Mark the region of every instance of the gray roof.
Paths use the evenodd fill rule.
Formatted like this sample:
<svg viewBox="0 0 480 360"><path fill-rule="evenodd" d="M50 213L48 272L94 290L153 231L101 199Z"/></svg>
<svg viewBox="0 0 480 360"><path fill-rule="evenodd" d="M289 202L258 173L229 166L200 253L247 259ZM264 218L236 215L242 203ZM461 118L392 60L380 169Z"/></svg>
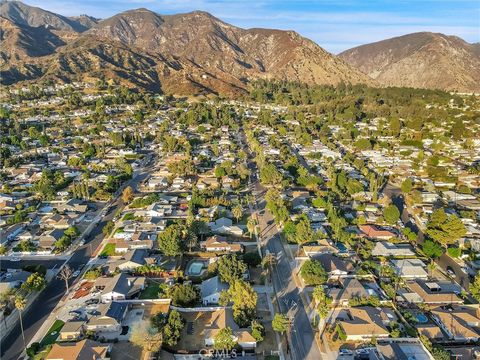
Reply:
<svg viewBox="0 0 480 360"><path fill-rule="evenodd" d="M226 290L230 287L227 283L221 282L219 276L215 276L202 282L201 287L201 294L202 298L209 296L213 294L221 292L222 290Z"/></svg>
<svg viewBox="0 0 480 360"><path fill-rule="evenodd" d="M121 273L111 278L105 278L103 277L96 280L95 286L105 286L102 292L103 294L107 293L114 292L127 296L135 287L140 289L141 284L145 282L145 277L133 277L125 273Z"/></svg>
<svg viewBox="0 0 480 360"><path fill-rule="evenodd" d="M148 257L148 252L144 249L134 249L136 250L131 250L126 253L123 257L125 261L130 261L141 265L145 264L145 258Z"/></svg>

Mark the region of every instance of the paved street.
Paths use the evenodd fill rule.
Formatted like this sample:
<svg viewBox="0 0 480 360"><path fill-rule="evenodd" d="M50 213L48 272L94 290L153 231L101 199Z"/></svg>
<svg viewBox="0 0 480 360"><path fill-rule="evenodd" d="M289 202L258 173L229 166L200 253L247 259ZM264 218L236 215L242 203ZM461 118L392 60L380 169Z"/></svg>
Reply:
<svg viewBox="0 0 480 360"><path fill-rule="evenodd" d="M312 359L323 359L315 340L315 335L310 323L305 307L300 295L300 290L297 285L293 276L295 269L294 259L291 261L286 252L287 250L284 246L277 227L270 212L265 209L266 204L264 197L266 190L259 182L255 164L249 160L248 167L252 173L252 190L256 200L255 212L256 211L260 229L259 236L261 243L261 247L277 257L277 262L273 269L272 279L277 301L281 312L287 314L291 319L291 326L288 338L289 346L287 354L294 360ZM245 146L246 142L244 134L240 131L239 135L239 139Z"/></svg>
<svg viewBox="0 0 480 360"><path fill-rule="evenodd" d="M47 286L37 298L32 305L23 315L25 335L26 342L29 343L34 336L65 294L65 284L63 280L54 278ZM66 263L73 269L77 269L85 265L91 258L97 248L101 243L103 239L102 229L105 224L112 219L117 209L123 207L123 202L119 195L110 208L106 215L92 231L85 241L85 244L77 249ZM1 360L17 360L23 350L23 343L21 335L20 323L17 323L14 329L5 337L1 339ZM146 162L145 168L138 173L135 177L127 182L125 186L131 185L135 189L139 182L143 181L148 175L148 169L152 162L152 158ZM70 287L74 284L77 279L70 279ZM21 267L22 261L17 262Z"/></svg>
<svg viewBox="0 0 480 360"><path fill-rule="evenodd" d="M314 334L303 302L300 296L300 290L297 286L293 277L294 266L290 261L282 242L280 235L271 215L265 208L266 203L263 198L265 190L258 182L255 182L255 190L258 201L260 236L261 240L270 253L277 256L277 265L273 267L273 279L274 288L277 294L278 304L282 313L286 313L292 318L291 329L289 338L290 348L289 354L291 359L321 359L322 357L316 343Z"/></svg>

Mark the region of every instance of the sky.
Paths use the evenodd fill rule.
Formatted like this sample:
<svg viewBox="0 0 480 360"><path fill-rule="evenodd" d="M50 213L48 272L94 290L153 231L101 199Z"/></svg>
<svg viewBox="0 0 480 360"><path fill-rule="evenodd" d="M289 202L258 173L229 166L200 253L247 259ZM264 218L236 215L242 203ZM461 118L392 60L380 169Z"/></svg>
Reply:
<svg viewBox="0 0 480 360"><path fill-rule="evenodd" d="M25 0L25 3L67 16L86 14L99 18L106 18L126 10L143 7L161 14L170 14L200 10L206 11L228 23L245 28L260 27L293 30L313 40L328 51L336 54L344 50L360 45L414 32L424 31L439 32L449 35L456 35L471 43L480 41L480 0L388 0L384 1L372 0L259 0L46 0Z"/></svg>

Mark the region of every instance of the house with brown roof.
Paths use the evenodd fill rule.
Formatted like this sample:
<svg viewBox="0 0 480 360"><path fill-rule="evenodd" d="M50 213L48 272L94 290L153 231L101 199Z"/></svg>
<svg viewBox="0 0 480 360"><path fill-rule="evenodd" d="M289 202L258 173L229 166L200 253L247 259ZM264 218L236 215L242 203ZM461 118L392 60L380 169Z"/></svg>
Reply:
<svg viewBox="0 0 480 360"><path fill-rule="evenodd" d="M82 337L84 333L84 329L85 321L67 321L62 328L59 333L59 335L58 339L61 341L74 341L78 340Z"/></svg>
<svg viewBox="0 0 480 360"><path fill-rule="evenodd" d="M442 307L438 307L431 310L432 317L438 325L450 340L463 342L466 341L478 341L480 338L480 309L478 305L474 306L460 305L452 305L454 306Z"/></svg>
<svg viewBox="0 0 480 360"><path fill-rule="evenodd" d="M232 309L223 309L211 312L211 316L205 328L205 339L204 337L205 346L213 346L215 337L221 329L228 327L232 329L232 339L238 343L243 349L255 349L257 343L256 341L247 329L240 329L233 319Z"/></svg>
<svg viewBox="0 0 480 360"><path fill-rule="evenodd" d="M388 230L383 229L375 225L360 225L359 228L361 232L361 235L368 238L376 240L388 240L396 236L394 233Z"/></svg>
<svg viewBox="0 0 480 360"><path fill-rule="evenodd" d="M45 359L48 360L102 360L110 358L109 353L111 349L111 345L106 345L87 339L74 343L58 343L54 345Z"/></svg>
<svg viewBox="0 0 480 360"><path fill-rule="evenodd" d="M450 282L428 281L419 279L407 282L407 286L412 292L399 292L401 297L407 302L414 303L423 303L432 305L449 304L462 304L463 300L457 294L460 292L461 288Z"/></svg>
<svg viewBox="0 0 480 360"><path fill-rule="evenodd" d="M335 305L347 306L351 299L362 298L367 298L371 295L368 291L360 281L354 278L341 278L339 281L341 288L331 288L328 290L328 294L332 299L332 304Z"/></svg>
<svg viewBox="0 0 480 360"><path fill-rule="evenodd" d="M201 242L200 246L206 251L211 252L239 252L243 251L243 246L240 244L227 242L225 237L219 236L210 236L205 242Z"/></svg>
<svg viewBox="0 0 480 360"><path fill-rule="evenodd" d="M387 326L391 321L395 321L397 318L393 311L387 308L377 308L366 306L364 307L354 307L341 310L337 316L336 320L345 333L347 341L362 341L369 340L373 338L386 338L390 335Z"/></svg>

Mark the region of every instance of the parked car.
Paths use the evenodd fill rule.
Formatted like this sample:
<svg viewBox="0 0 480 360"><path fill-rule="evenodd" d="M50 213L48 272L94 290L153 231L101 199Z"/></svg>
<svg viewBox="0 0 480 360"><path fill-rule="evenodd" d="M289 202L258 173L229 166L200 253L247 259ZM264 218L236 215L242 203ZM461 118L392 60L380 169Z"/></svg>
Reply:
<svg viewBox="0 0 480 360"><path fill-rule="evenodd" d="M80 273L80 270L75 270L77 271L73 272L72 276L74 277L78 277Z"/></svg>

